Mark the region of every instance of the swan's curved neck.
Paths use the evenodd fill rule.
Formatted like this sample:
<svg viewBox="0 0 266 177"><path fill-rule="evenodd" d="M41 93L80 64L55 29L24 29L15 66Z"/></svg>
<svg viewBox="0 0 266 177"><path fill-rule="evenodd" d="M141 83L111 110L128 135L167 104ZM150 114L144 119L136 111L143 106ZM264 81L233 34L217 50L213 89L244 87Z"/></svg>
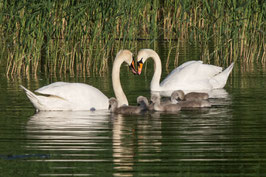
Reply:
<svg viewBox="0 0 266 177"><path fill-rule="evenodd" d="M128 101L124 92L121 85L120 78L120 67L123 62L123 60L118 60L120 59L116 58L113 64L112 75L112 82L113 88L115 95L116 98L118 102L118 107L122 106L123 105L128 105Z"/></svg>
<svg viewBox="0 0 266 177"><path fill-rule="evenodd" d="M150 87L152 91L160 91L160 80L162 71L162 67L160 58L156 52L152 50L149 50L149 57L151 57L154 61L154 73L151 83Z"/></svg>

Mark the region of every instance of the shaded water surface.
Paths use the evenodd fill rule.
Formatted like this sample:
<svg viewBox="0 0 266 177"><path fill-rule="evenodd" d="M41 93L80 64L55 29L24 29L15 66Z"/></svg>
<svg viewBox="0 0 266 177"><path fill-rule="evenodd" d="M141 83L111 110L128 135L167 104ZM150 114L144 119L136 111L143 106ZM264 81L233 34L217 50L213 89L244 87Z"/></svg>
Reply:
<svg viewBox="0 0 266 177"><path fill-rule="evenodd" d="M221 97L211 99L213 106L207 109L202 109L182 111L177 114L167 114L153 113L136 116L118 115L112 115L108 111L82 112L42 112L36 113L25 95L19 88L20 83L33 90L52 82L59 80L88 83L98 88L110 97L113 94L109 75L101 77L81 77L71 78L39 77L35 80L33 77L20 79L1 76L0 85L0 176L145 176L261 176L266 173L266 100L265 87L266 71L262 65L246 67L236 64ZM142 76L136 77L129 73L127 68L123 68L122 83L131 104L135 104L137 95L149 96L149 84L153 72L148 72ZM168 73L164 72L163 77Z"/></svg>

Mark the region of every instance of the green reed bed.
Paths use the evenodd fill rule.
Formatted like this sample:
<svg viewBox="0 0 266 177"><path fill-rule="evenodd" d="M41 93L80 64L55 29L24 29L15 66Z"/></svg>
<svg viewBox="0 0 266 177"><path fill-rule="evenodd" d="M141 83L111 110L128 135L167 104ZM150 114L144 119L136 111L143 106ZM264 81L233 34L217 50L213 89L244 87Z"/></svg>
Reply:
<svg viewBox="0 0 266 177"><path fill-rule="evenodd" d="M177 37L179 39L187 39L192 42L201 45L202 51L202 59L208 59L211 57L221 61L224 60L234 60L238 59L245 62L265 60L265 46L264 42L265 38L265 16L266 4L259 1L211 1L195 0L197 1L175 1L169 2L168 8L165 11L167 17L165 24L168 33L166 33L167 38ZM176 20L172 21L172 19L176 19L180 23L176 23Z"/></svg>
<svg viewBox="0 0 266 177"><path fill-rule="evenodd" d="M242 1L231 0L227 1L193 0L136 0L116 0L112 1L106 0L75 1L71 0L61 1L47 1L41 2L30 0L11 1L4 0L0 2L0 24L1 60L0 64L6 66L6 73L9 75L27 73L37 73L41 71L49 74L58 73L82 74L103 73L109 70L108 65L113 59L119 49L127 48L136 52L138 41L140 39L158 40L166 40L170 43L169 55L174 48L178 51L179 42L186 41L193 43L199 47L201 58L208 61L226 62L234 60L240 60L244 62L258 61L265 62L265 30L266 2L257 0L253 1L246 0Z"/></svg>

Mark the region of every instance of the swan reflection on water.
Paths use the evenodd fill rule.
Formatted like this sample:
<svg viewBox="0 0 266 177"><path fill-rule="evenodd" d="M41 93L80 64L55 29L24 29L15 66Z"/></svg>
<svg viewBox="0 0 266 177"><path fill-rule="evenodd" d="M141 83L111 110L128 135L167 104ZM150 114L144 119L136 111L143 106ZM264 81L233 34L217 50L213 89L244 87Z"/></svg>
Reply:
<svg viewBox="0 0 266 177"><path fill-rule="evenodd" d="M161 152L161 123L160 118L150 117L150 115L142 116L130 115L112 114L108 111L83 112L52 111L54 112L40 112L32 116L29 120L27 126L27 136L29 140L27 146L27 150L38 150L42 152L48 151L54 154L48 159L41 159L44 161L51 162L64 161L87 162L85 161L91 162L95 159L95 163L103 160L106 166L106 161L111 162L114 172L117 176L124 175L127 171L130 176L136 162L135 160L136 152L141 153L156 153Z"/></svg>
<svg viewBox="0 0 266 177"><path fill-rule="evenodd" d="M152 117L148 114L136 116L127 116L119 114L113 114L112 120L113 130L113 135L112 140L114 171L114 176L133 176L134 168L139 161L141 163L151 161L151 162L162 161L158 158L146 159L140 159L136 160L136 156L141 156L141 154L155 154L161 152L162 142L162 129L161 124L160 117Z"/></svg>
<svg viewBox="0 0 266 177"><path fill-rule="evenodd" d="M118 176L134 176L135 167L147 162L160 162L164 160L163 156L159 155L167 154L172 157L182 157L183 153L195 150L201 154L203 158L213 147L207 146L209 141L219 144L219 140L230 140L230 136L227 136L225 127L230 127L232 115L227 106L222 106L210 108L182 111L177 114L166 114L158 112L151 112L140 115L131 115L113 114L108 111L89 111L79 112L63 111L41 112L37 113L30 118L27 124L27 149L36 151L47 152L53 154L47 159L40 159L44 161L57 163L62 162L74 162L68 166L78 169L77 162L88 162L106 166L106 170L112 171L113 175ZM229 96L228 98L210 99L215 105L226 105L231 104L231 100ZM94 165L86 167L93 170ZM205 142L206 148L201 147ZM228 151L232 151L229 146ZM219 151L225 149L218 149ZM182 161L184 159L177 159Z"/></svg>
<svg viewBox="0 0 266 177"><path fill-rule="evenodd" d="M106 122L109 120L109 115L110 115L108 111L49 111L41 111L32 116L29 120L27 124L27 131L29 138L33 138L42 139L46 140L50 142L50 140L75 138L80 139L86 139L93 134L97 134L97 133L108 129Z"/></svg>

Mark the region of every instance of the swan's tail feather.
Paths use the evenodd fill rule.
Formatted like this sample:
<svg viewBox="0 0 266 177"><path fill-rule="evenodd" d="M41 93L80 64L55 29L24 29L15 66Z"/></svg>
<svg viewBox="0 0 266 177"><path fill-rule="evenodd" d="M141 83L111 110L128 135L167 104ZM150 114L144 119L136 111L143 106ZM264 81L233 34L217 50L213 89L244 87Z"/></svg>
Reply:
<svg viewBox="0 0 266 177"><path fill-rule="evenodd" d="M210 82L213 86L214 90L215 89L223 88L226 84L228 77L232 70L234 66L234 62L233 61L229 67L228 67L222 72L218 74L210 80Z"/></svg>
<svg viewBox="0 0 266 177"><path fill-rule="evenodd" d="M230 66L223 71L223 72L227 74L227 79L232 70L234 66L234 62L232 62Z"/></svg>
<svg viewBox="0 0 266 177"><path fill-rule="evenodd" d="M37 110L38 112L39 108L38 107L40 106L37 106L41 104L40 103L37 95L36 95L32 92L23 86L21 84L20 86L25 92L27 96L30 100L34 106Z"/></svg>

